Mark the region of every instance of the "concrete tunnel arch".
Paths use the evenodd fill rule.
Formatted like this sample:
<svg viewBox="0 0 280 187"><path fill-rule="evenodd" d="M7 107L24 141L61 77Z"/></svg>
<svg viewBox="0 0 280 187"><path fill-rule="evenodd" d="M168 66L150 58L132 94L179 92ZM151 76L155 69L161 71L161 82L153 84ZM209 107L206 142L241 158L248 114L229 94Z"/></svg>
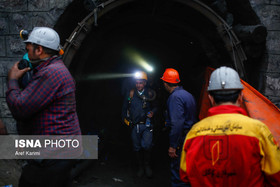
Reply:
<svg viewBox="0 0 280 187"><path fill-rule="evenodd" d="M246 78L244 67L244 61L246 60L246 56L242 48L241 43L232 29L221 16L220 16L214 11L202 2L195 0L188 1L184 0L173 0L179 3L186 5L192 8L204 16L215 25L220 36L223 39L225 47L230 55L231 56L234 68L236 69L242 78ZM79 48L82 42L87 34L91 29L91 28L95 23L97 26L97 20L105 14L118 7L136 0L108 0L101 4L97 7L85 18L81 21L72 33L64 45L65 52L64 57L65 64L69 67L76 52ZM102 7L102 9L99 8Z"/></svg>
<svg viewBox="0 0 280 187"><path fill-rule="evenodd" d="M160 2L165 5L156 4L152 6L162 8L165 12L169 7L178 11L170 10L171 18L163 13L155 19L160 28L166 29L165 33L179 33L180 36L186 34L188 48L198 52L199 60L193 59L192 64L164 64L161 65L171 66L173 65L178 68L185 86L193 93L198 101L201 86L203 82L203 68L207 66L218 67L222 65L226 65L234 67L239 73L243 79L247 79L244 68L244 63L246 56L242 48L241 43L229 25L214 11L202 2L195 0L174 0L170 1L153 1ZM88 13L75 27L72 33L68 37L62 36L67 39L64 42L64 47L65 53L63 57L66 65L69 68L75 79L78 79L85 74L90 73L89 69L95 69L95 73L102 70L103 63L90 62L88 58L92 57L92 61L100 56L99 54L92 54L96 51L101 52L99 48L106 49L102 52L108 53L109 49L99 47L110 41L110 30L117 31L117 35L121 33L119 25L124 26L127 30L130 25L137 28L130 30L133 32L138 29L136 25L143 24L143 18L150 16L143 10L138 10L137 6L148 7L151 5L150 1L124 0L108 0L92 8ZM106 101L108 96L113 97L111 94L115 88L118 91L117 84L108 81L101 83L93 82L81 82L77 81L77 98L78 102L77 107L82 129L88 129L88 124L103 124L109 124L111 119L117 119L120 114L119 108L121 107L122 101L114 102L110 99ZM58 24L56 26L59 33L63 33L64 27ZM91 119L93 113L103 119ZM101 111L108 110L111 104L111 113L107 114ZM184 75L184 73L194 75L196 72L196 77ZM147 12L157 11L148 8ZM184 53L183 50L176 48L180 53ZM122 94L116 94L115 97L122 97ZM118 43L120 40L115 39L112 42ZM195 66L196 63L201 63L201 66ZM189 86L186 82L194 82ZM166 99L166 95L162 94L162 98ZM152 23L145 25L153 27ZM160 75L166 67L160 70ZM202 29L209 30L209 34ZM179 41L180 37L173 37ZM152 30L156 33L160 32L157 30ZM107 38L109 38L108 41L102 41ZM104 92L110 92L110 94L104 94ZM191 13L185 15L186 11ZM115 56L112 51L110 55ZM156 35L151 35L150 39ZM161 47L167 51L167 48ZM108 86L112 87L111 91ZM168 29L171 27L176 29ZM101 86L102 90L98 90ZM64 21L61 18L60 22ZM197 23L202 22L203 24Z"/></svg>

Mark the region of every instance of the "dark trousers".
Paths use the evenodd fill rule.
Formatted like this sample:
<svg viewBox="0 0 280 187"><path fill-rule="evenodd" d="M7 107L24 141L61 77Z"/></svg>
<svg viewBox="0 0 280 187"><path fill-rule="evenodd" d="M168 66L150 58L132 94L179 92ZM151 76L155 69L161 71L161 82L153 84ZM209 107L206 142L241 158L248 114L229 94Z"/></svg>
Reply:
<svg viewBox="0 0 280 187"><path fill-rule="evenodd" d="M72 183L71 176L71 170L74 164L75 164L75 160L65 159L66 160L55 159L53 160L44 160L40 162L36 160L28 160L28 164L23 167L21 175L19 182L19 187L62 187L60 186L66 187L70 187Z"/></svg>
<svg viewBox="0 0 280 187"><path fill-rule="evenodd" d="M178 149L176 152L176 154L179 156L176 158L171 158L171 166L170 164L171 170L171 186L174 187L190 187L190 185L185 183L182 181L181 181L179 173L180 167L180 161L181 153L182 149Z"/></svg>
<svg viewBox="0 0 280 187"><path fill-rule="evenodd" d="M153 131L151 127L148 127L144 124L138 124L133 127L131 134L133 146L133 150L137 152L138 152L142 149L144 149L146 151L151 149L152 148L153 138Z"/></svg>
<svg viewBox="0 0 280 187"><path fill-rule="evenodd" d="M185 137L189 130L189 129L185 130L184 131L184 132L180 139L179 149L176 150L176 154L179 156L176 158L171 158L171 166L170 164L171 170L171 186L174 187L190 187L190 184L187 184L182 181L181 181L179 173L180 168L180 164L182 148L184 143Z"/></svg>

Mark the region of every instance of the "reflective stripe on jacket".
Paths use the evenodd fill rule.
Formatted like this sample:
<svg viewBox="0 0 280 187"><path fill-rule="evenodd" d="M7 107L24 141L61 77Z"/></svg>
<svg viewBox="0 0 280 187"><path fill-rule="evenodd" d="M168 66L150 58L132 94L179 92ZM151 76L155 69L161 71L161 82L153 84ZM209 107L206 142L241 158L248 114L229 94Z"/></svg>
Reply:
<svg viewBox="0 0 280 187"><path fill-rule="evenodd" d="M267 182L274 186L280 186L280 150L267 126L261 122L244 115L234 112L230 113L226 112L222 112L221 108L217 107L217 109L220 113L206 118L194 125L187 135L183 148L180 167L180 176L183 181L191 184L192 187L199 186L247 186L265 186Z"/></svg>

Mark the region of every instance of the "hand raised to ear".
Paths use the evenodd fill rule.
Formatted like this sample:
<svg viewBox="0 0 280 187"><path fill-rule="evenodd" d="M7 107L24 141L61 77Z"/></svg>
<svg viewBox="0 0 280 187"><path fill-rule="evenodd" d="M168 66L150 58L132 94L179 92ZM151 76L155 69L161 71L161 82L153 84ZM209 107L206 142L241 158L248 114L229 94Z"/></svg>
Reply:
<svg viewBox="0 0 280 187"><path fill-rule="evenodd" d="M14 79L18 80L20 78L28 71L31 69L28 67L21 70L18 68L19 61L15 63L9 71L8 76L8 78L9 80Z"/></svg>

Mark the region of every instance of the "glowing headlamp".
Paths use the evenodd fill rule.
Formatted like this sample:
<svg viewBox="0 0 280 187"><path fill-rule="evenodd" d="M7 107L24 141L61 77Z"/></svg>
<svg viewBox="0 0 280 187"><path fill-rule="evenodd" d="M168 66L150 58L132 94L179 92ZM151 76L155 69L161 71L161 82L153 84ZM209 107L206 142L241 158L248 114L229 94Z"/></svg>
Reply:
<svg viewBox="0 0 280 187"><path fill-rule="evenodd" d="M141 76L140 72L136 72L134 75L134 78L139 79L140 79L140 74Z"/></svg>
<svg viewBox="0 0 280 187"><path fill-rule="evenodd" d="M139 71L135 73L134 76L135 79L139 79L148 80L147 74L143 71Z"/></svg>
<svg viewBox="0 0 280 187"><path fill-rule="evenodd" d="M125 51L126 56L127 56L131 61L132 62L140 66L148 72L152 72L154 69L152 65L146 60L144 59L142 55L141 55L136 51L130 48L127 48Z"/></svg>

